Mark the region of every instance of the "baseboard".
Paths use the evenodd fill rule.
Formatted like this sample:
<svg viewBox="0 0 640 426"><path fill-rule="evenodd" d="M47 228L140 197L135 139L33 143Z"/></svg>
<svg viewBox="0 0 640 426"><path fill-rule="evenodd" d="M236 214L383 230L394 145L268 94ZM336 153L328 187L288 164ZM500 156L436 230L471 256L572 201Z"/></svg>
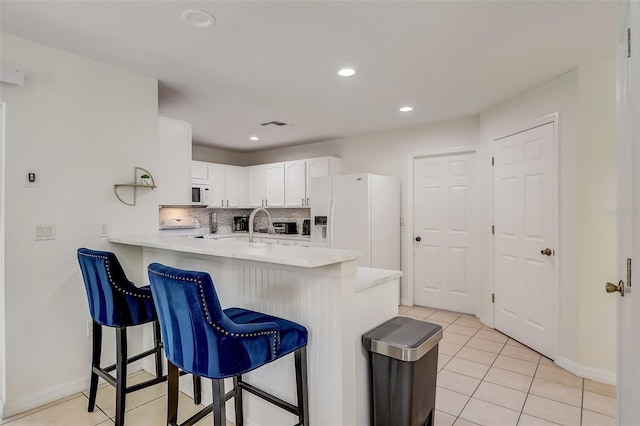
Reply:
<svg viewBox="0 0 640 426"><path fill-rule="evenodd" d="M572 373L577 376L588 379L616 386L616 372L612 371L583 366L563 357L559 357L555 359L555 364Z"/></svg>
<svg viewBox="0 0 640 426"><path fill-rule="evenodd" d="M87 378L82 378L53 387L48 387L40 392L32 393L26 398L10 403L5 403L2 407L0 404L0 418L7 418L15 415L66 397L75 393L88 389L89 384Z"/></svg>

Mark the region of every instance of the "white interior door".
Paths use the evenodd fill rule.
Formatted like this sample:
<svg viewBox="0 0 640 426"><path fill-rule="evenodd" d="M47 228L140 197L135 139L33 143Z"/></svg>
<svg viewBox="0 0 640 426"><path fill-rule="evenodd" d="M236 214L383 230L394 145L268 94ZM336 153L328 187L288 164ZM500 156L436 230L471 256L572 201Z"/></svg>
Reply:
<svg viewBox="0 0 640 426"><path fill-rule="evenodd" d="M494 256L495 328L551 358L555 357L554 337L555 333L554 261L555 235L555 189L554 156L555 148L553 122L498 140L494 142Z"/></svg>
<svg viewBox="0 0 640 426"><path fill-rule="evenodd" d="M475 313L474 284L477 274L474 275L476 243L478 230L475 224L476 209L473 184L474 176L475 153L466 153L418 158L414 160L414 222L415 226L414 239L414 295L416 305L467 313Z"/></svg>
<svg viewBox="0 0 640 426"><path fill-rule="evenodd" d="M618 47L618 88L619 116L618 205L619 280L623 281L625 290L624 297L618 297L617 390L618 412L617 420L619 425L628 425L637 424L640 418L640 330L640 292L638 288L631 292L632 284L627 277L627 259L631 260L633 268L637 271L640 264L640 177L640 138L639 116L640 112L640 36L640 3L633 1L621 2L622 17L620 36ZM631 41L627 29L631 28ZM632 51L628 46L630 41Z"/></svg>

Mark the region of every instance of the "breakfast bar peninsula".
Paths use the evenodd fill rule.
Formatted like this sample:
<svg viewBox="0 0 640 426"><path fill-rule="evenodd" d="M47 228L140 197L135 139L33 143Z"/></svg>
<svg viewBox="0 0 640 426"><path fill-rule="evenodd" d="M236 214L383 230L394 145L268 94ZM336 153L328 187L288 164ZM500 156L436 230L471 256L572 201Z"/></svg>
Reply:
<svg viewBox="0 0 640 426"><path fill-rule="evenodd" d="M110 237L112 243L140 246L143 251L144 276L147 281L146 266L153 262L184 269L204 271L211 275L223 308L237 306L289 319L305 326L309 332L308 357L310 424L332 426L369 424L369 387L367 373L367 357L360 340L361 334L398 314L398 282L402 272L358 267L358 252L344 250L250 243L244 239L206 239L149 235L151 236ZM295 402L295 377L292 357L284 357L263 368L247 374L247 380L288 401ZM297 418L255 397L245 397L244 408L246 423L250 425L279 425L296 423ZM233 419L233 402L227 404L227 417ZM189 387L185 386L184 391L189 393Z"/></svg>

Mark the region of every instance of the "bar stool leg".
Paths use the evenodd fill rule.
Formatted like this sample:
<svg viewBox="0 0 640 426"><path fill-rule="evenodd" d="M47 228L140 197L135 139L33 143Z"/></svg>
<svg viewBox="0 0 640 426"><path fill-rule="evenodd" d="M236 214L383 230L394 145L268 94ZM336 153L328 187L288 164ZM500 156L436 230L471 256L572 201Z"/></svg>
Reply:
<svg viewBox="0 0 640 426"><path fill-rule="evenodd" d="M305 426L309 426L309 416L308 393L307 366L307 358L306 345L294 352L295 359L296 379L297 394L299 415L299 424Z"/></svg>
<svg viewBox="0 0 640 426"><path fill-rule="evenodd" d="M157 320L153 322L153 330L155 346L155 355L156 373L156 377L160 379L163 375L162 354L162 349L161 332L159 323Z"/></svg>
<svg viewBox="0 0 640 426"><path fill-rule="evenodd" d="M225 397L224 379L212 379L212 386L213 408L213 414L214 426L226 426Z"/></svg>
<svg viewBox="0 0 640 426"><path fill-rule="evenodd" d="M91 371L90 390L88 408L88 412L94 412L95 404L97 393L97 389L99 378L99 376L95 373L94 368L100 368L102 340L102 326L93 320L92 357Z"/></svg>
<svg viewBox="0 0 640 426"><path fill-rule="evenodd" d="M125 411L127 371L127 336L126 327L116 327L116 334L116 389L115 426L123 426L124 424Z"/></svg>
<svg viewBox="0 0 640 426"><path fill-rule="evenodd" d="M235 410L235 426L243 426L243 408L242 393L242 389L238 386L242 381L242 374L233 378L233 384L235 392L234 398Z"/></svg>
<svg viewBox="0 0 640 426"><path fill-rule="evenodd" d="M167 397L168 401L167 418L167 426L173 426L177 425L178 398L179 384L179 369L168 360L168 393Z"/></svg>
<svg viewBox="0 0 640 426"><path fill-rule="evenodd" d="M200 405L202 401L201 398L201 379L198 375L193 375L193 384L194 400L194 404L196 405Z"/></svg>

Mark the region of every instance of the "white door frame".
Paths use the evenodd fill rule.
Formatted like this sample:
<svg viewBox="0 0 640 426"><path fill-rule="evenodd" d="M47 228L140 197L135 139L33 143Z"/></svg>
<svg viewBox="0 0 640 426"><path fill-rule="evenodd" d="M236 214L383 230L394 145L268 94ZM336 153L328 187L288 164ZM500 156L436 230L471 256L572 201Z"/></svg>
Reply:
<svg viewBox="0 0 640 426"><path fill-rule="evenodd" d="M555 176L555 181L553 198L554 204L553 208L554 220L554 236L555 240L553 246L555 253L555 260L553 266L553 276L554 280L553 285L554 302L553 311L554 318L553 323L554 333L553 355L556 360L558 356L560 329L558 322L559 315L560 297L559 285L560 279L559 275L560 269L559 267L562 254L559 235L559 186L560 182L559 157L559 114L555 112L535 120L527 124L519 126L515 126L508 131L500 134L498 137L491 138L491 153L492 159L495 155L494 150L495 142L522 132L551 123L553 123L554 127L553 168ZM491 264L489 270L491 293L495 292L495 242L492 234L490 246L491 246L490 257ZM491 215L491 222L495 217L495 200L494 187L495 173L492 166L491 177L491 197L492 202ZM495 304L493 304L491 311L492 313L491 324L484 324L494 328L495 320Z"/></svg>
<svg viewBox="0 0 640 426"><path fill-rule="evenodd" d="M6 102L0 102L0 318L6 318L5 311L5 213L5 199L6 141L5 137L6 131ZM6 401L6 355L5 344L6 338L5 321L0 321L0 418L2 418Z"/></svg>
<svg viewBox="0 0 640 426"><path fill-rule="evenodd" d="M406 261L406 268L403 281L406 292L401 291L400 304L412 306L415 300L414 293L415 278L414 275L414 238L415 234L414 207L415 206L414 199L415 192L414 183L414 163L417 158L433 157L438 156L471 153L477 155L479 145L465 145L465 146L412 153L408 155L407 190L407 209L405 213L406 218L401 225L407 224L405 233L406 237L403 245Z"/></svg>

